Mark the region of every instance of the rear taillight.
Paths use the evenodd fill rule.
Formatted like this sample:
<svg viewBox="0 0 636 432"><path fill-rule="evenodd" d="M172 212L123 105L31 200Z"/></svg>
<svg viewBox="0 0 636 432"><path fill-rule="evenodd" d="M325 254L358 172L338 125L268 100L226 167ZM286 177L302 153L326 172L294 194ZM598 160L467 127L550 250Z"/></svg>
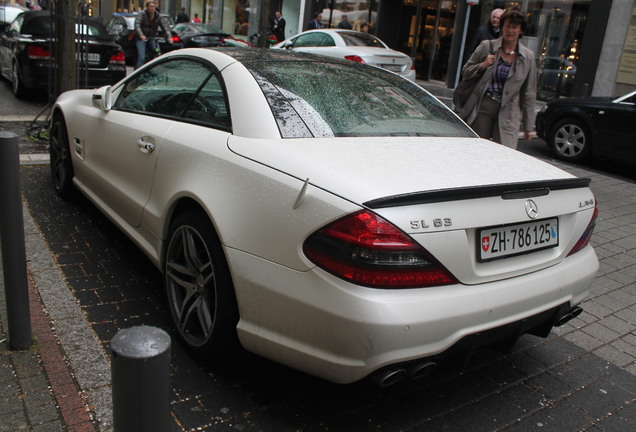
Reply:
<svg viewBox="0 0 636 432"><path fill-rule="evenodd" d="M575 245L572 249L568 254L568 256L572 255L578 252L587 246L592 236L599 213L596 200L595 201L595 205L592 217L586 229Z"/></svg>
<svg viewBox="0 0 636 432"><path fill-rule="evenodd" d="M365 62L360 56L354 55L349 55L344 57L345 59L360 63L365 63Z"/></svg>
<svg viewBox="0 0 636 432"><path fill-rule="evenodd" d="M341 219L311 235L304 243L303 250L306 256L319 267L343 279L355 284L375 288L411 288L437 286L456 283L455 278L426 251L406 234L390 223L370 211L363 210Z"/></svg>
<svg viewBox="0 0 636 432"><path fill-rule="evenodd" d="M27 55L29 59L38 60L46 60L50 59L51 55L49 50L40 46L31 45L27 47Z"/></svg>
<svg viewBox="0 0 636 432"><path fill-rule="evenodd" d="M174 34L171 38L171 43L180 43L181 41L180 37L178 35Z"/></svg>
<svg viewBox="0 0 636 432"><path fill-rule="evenodd" d="M111 56L109 62L109 64L125 65L125 56L123 52L117 52L117 53Z"/></svg>

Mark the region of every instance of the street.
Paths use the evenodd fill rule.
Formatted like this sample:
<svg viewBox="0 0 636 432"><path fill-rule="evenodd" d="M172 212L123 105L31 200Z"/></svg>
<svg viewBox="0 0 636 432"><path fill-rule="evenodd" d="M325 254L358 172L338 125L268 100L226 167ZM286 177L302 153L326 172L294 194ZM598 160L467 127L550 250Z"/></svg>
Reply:
<svg viewBox="0 0 636 432"><path fill-rule="evenodd" d="M577 176L593 178L591 186L599 203L600 217L592 240L602 265L582 315L554 332L547 340L524 335L510 354L487 349L480 350L462 372L455 363L441 367L418 381L405 381L383 389L366 380L350 385L332 384L245 352L229 363L213 364L190 357L173 338L171 374L171 405L174 430L238 431L530 431L633 431L636 424L636 259L636 197L633 170L601 162L576 167L553 160L543 140L519 143L521 151L546 160ZM78 195L67 201L57 196L52 186L47 165L24 165L21 171L24 202L51 252L88 325L107 357L110 353L110 341L118 330L138 325L155 325L173 334L163 294L161 275L140 251L86 199ZM5 80L0 85L0 117L37 114L47 101L16 102ZM21 153L47 153L46 142L24 139L22 129L29 122L2 122L0 129L10 129L21 136Z"/></svg>

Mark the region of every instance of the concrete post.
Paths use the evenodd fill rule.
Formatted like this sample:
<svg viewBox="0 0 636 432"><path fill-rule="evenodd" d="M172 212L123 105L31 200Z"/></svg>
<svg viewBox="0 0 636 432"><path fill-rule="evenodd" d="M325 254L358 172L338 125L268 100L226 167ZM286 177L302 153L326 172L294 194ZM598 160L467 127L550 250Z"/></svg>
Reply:
<svg viewBox="0 0 636 432"><path fill-rule="evenodd" d="M118 432L171 432L169 375L170 359L170 337L166 332L158 328L149 326L139 326L119 331L111 340L112 355L111 368L114 430Z"/></svg>
<svg viewBox="0 0 636 432"><path fill-rule="evenodd" d="M19 166L18 136L10 132L0 131L0 232L5 292L9 333L9 344L12 349L21 350L29 349L32 342L32 333L29 300L24 232Z"/></svg>

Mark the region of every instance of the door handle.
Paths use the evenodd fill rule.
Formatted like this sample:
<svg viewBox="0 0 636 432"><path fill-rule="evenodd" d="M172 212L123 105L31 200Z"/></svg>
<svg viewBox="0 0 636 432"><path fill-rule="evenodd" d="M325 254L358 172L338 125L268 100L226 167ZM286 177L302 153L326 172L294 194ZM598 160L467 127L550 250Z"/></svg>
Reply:
<svg viewBox="0 0 636 432"><path fill-rule="evenodd" d="M143 138L140 138L137 142L138 147L141 152L144 153L152 153L155 149L156 145L153 142L147 141Z"/></svg>

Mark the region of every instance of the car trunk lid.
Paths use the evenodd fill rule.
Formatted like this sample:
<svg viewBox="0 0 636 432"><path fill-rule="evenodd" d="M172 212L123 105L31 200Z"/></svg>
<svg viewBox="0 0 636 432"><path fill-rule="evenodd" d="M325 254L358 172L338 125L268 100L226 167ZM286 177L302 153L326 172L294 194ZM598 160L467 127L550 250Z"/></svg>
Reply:
<svg viewBox="0 0 636 432"><path fill-rule="evenodd" d="M232 136L228 144L234 152L286 173L372 210L410 235L424 247L463 284L476 284L524 274L556 264L565 258L588 225L594 206L594 198L585 179L577 179L557 168L519 152L484 140L469 138L349 138L269 141L264 142ZM513 247L513 231L540 235L536 244ZM506 248L498 236L509 237ZM496 253L491 253L494 246L498 249Z"/></svg>

